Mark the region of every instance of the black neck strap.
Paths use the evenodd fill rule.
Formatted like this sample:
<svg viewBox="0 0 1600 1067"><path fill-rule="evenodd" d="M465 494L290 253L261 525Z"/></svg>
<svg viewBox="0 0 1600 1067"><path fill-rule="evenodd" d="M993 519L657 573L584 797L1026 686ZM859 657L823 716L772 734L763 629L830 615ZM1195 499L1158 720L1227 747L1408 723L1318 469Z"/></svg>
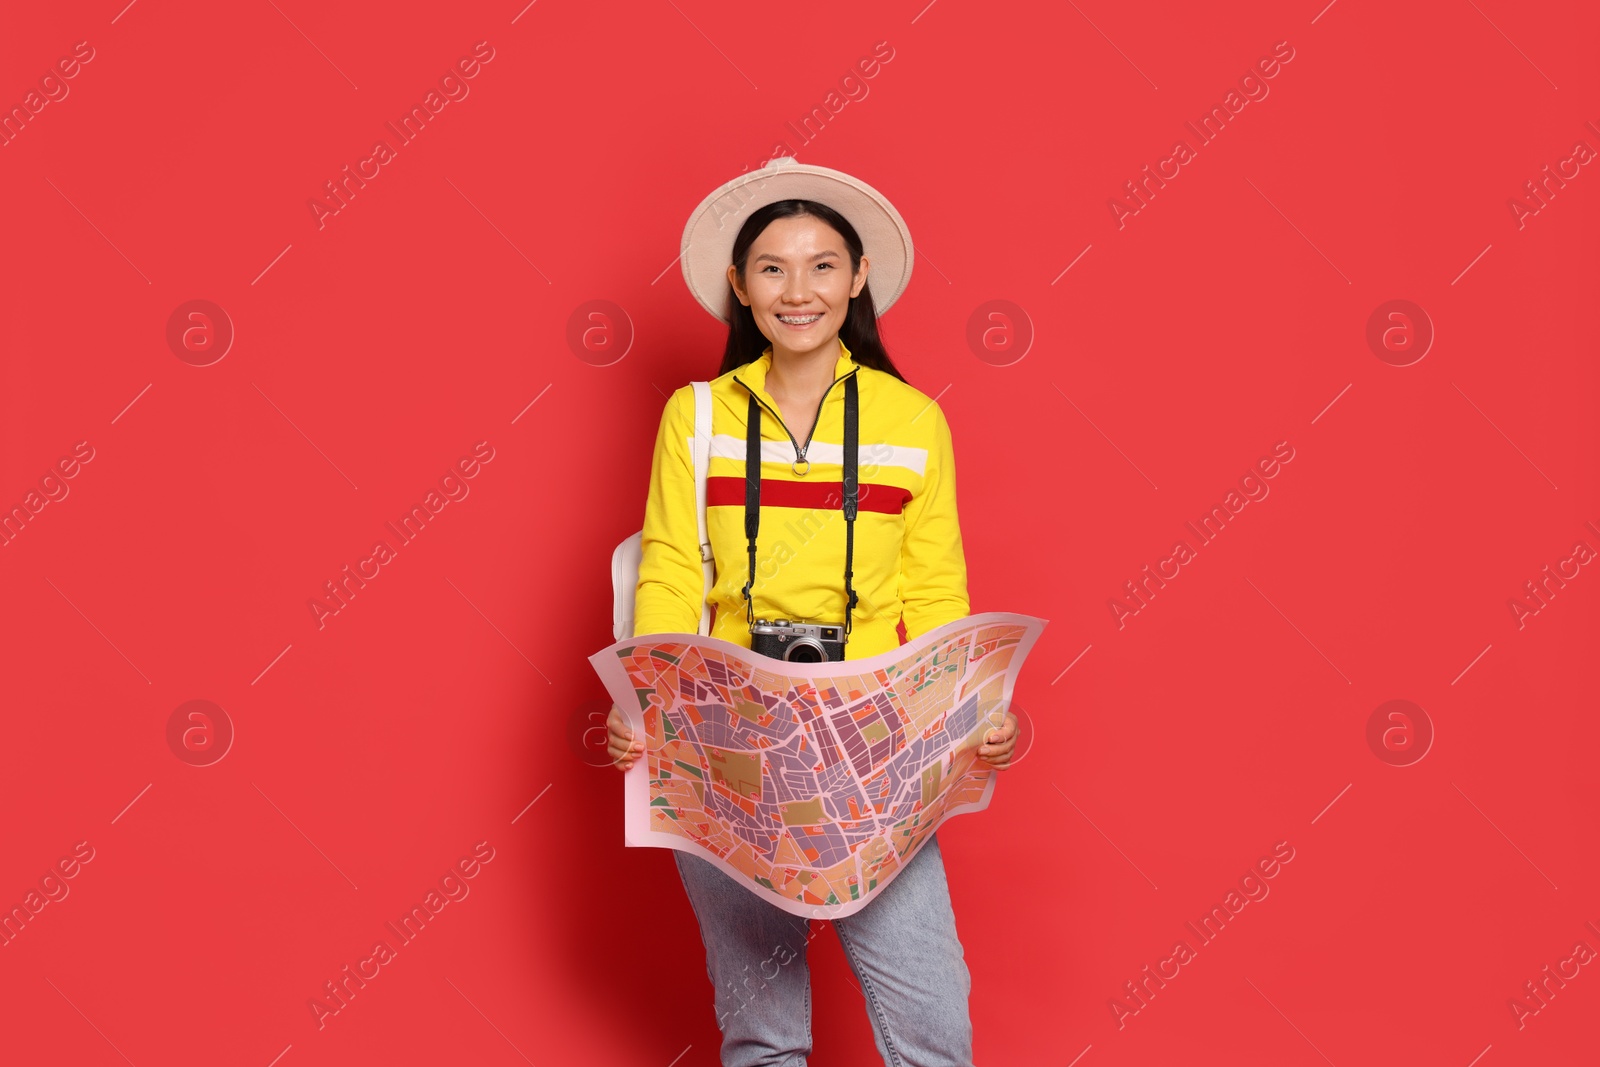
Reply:
<svg viewBox="0 0 1600 1067"><path fill-rule="evenodd" d="M845 397L843 463L843 510L846 521L845 587L847 596L844 630L847 639L851 631L854 609L859 599L853 588L853 525L858 512L859 481L858 474L859 399L856 375L852 373L845 379ZM757 542L760 518L761 468L761 405L752 392L749 401L747 420L747 442L745 472L745 531L748 543L749 563L748 577L742 591L746 603L748 623L753 626L755 622L751 592L755 577Z"/></svg>

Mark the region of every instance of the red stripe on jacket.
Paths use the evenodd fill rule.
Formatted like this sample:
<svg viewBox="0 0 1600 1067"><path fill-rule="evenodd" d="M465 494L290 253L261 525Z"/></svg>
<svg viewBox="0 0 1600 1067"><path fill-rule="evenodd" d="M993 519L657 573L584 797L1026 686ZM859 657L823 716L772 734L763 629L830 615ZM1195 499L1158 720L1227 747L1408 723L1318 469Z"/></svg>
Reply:
<svg viewBox="0 0 1600 1067"><path fill-rule="evenodd" d="M762 478L761 483L761 504L770 506L841 510L843 503L843 481L794 481ZM895 485L861 482L858 486L858 510L894 514L900 513L913 494L908 490ZM743 506L745 502L745 478L732 476L707 477L707 506Z"/></svg>

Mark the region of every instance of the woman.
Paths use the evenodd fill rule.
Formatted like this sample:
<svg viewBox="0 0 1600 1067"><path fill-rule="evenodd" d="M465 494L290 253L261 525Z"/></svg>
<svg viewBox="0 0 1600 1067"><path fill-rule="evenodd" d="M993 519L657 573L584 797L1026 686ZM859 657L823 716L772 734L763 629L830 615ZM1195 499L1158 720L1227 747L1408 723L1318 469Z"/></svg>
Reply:
<svg viewBox="0 0 1600 1067"><path fill-rule="evenodd" d="M684 271L697 299L730 326L720 373L712 382L713 436L707 491L707 529L716 561L713 636L750 648L752 622L779 619L846 625L843 659L864 659L898 647L897 624L903 620L909 639L969 614L949 426L936 402L906 383L880 342L868 272L883 279L884 308L903 292L911 268L911 245L900 215L871 187L837 171L796 164L786 156L713 192L691 218L684 240ZM936 834L874 899L854 915L832 921L867 1001L880 1056L893 1067L966 1067L971 1064L970 981L956 929ZM807 922L761 899L700 856L672 851L701 929L726 1067L803 1067L811 1050ZM669 400L658 431L644 529L634 633L696 633L705 599L691 452L694 396L686 385ZM858 513L850 530L841 509L846 382L853 376L859 410ZM761 408L761 519L753 555L745 524L745 452L751 396ZM608 748L617 766L626 772L644 752L615 706L608 719ZM1018 724L1010 713L979 750L980 758L1003 770L1011 760Z"/></svg>

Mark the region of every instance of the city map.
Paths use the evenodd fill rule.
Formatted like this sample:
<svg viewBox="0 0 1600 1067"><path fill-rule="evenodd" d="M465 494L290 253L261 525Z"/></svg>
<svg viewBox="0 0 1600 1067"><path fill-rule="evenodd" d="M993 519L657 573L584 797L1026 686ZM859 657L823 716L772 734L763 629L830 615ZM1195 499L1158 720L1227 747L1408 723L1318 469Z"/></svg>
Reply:
<svg viewBox="0 0 1600 1067"><path fill-rule="evenodd" d="M645 746L644 756L624 775L626 844L676 848L708 859L737 881L787 912L809 918L843 918L863 908L905 866L946 817L987 807L997 772L975 755L988 730L1000 726L1020 667L1047 622L1024 614L990 612L957 619L890 652L861 660L797 663L762 656L727 641L692 634L659 634L623 639L589 657L610 695Z"/></svg>

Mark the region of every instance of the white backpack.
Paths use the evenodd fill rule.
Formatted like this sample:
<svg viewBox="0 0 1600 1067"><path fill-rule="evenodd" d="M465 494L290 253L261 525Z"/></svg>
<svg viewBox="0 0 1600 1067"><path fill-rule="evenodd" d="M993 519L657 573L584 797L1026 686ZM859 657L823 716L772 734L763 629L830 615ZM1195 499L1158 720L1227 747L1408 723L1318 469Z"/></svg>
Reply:
<svg viewBox="0 0 1600 1067"><path fill-rule="evenodd" d="M694 459L699 542L704 572L703 605L698 634L710 635L711 610L708 599L715 575L714 558L707 531L706 508L706 484L710 453L712 414L710 383L705 381L692 382L695 393L695 416L694 435L688 440ZM620 543L614 551L611 565L614 596L614 640L622 640L633 636L635 598L642 555L642 530Z"/></svg>

